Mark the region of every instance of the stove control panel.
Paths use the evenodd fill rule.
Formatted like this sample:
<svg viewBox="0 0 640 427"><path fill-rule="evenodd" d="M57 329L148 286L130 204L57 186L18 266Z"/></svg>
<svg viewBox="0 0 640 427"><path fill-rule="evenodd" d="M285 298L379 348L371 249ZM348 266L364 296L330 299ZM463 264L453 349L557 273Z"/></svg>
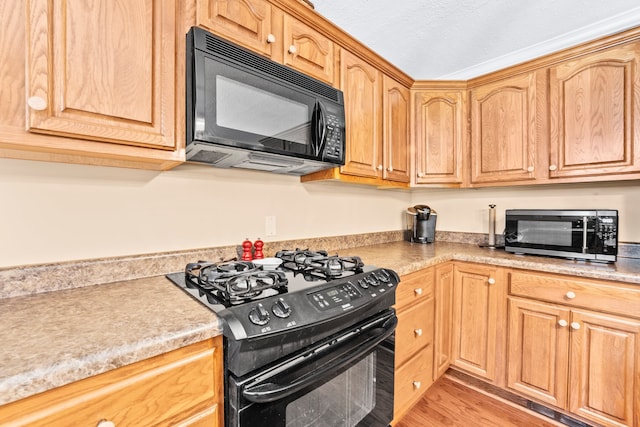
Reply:
<svg viewBox="0 0 640 427"><path fill-rule="evenodd" d="M337 306L341 306L354 300L361 297L362 295L356 286L352 282L348 282L326 289L319 290L308 295L308 297L316 308L324 311Z"/></svg>

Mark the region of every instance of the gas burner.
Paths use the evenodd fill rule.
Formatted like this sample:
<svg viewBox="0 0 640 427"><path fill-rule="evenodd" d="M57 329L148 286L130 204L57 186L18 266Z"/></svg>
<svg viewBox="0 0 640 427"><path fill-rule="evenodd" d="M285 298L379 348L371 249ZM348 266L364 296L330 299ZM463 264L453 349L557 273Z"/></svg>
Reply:
<svg viewBox="0 0 640 427"><path fill-rule="evenodd" d="M287 292L288 281L283 272L279 271L265 271L260 267L250 262L240 261L212 263L199 262L187 264L185 271L185 276L187 280L187 284L197 288L210 299L218 300L224 304L232 305L246 302L268 290L273 290L277 294Z"/></svg>
<svg viewBox="0 0 640 427"><path fill-rule="evenodd" d="M304 272L306 276L313 276L328 279L339 277L345 272L349 271L356 272L361 272L364 265L360 258L355 256L349 257L331 256L325 251L313 251L296 249L295 251L287 250L280 251L276 253L276 257L283 259L283 268L296 272Z"/></svg>

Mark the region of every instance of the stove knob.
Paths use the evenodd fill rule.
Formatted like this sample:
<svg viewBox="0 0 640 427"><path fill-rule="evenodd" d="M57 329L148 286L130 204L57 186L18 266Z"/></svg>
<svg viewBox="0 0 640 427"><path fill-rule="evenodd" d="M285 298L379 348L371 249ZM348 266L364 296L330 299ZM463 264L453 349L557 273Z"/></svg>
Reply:
<svg viewBox="0 0 640 427"><path fill-rule="evenodd" d="M358 283L360 287L364 289L368 289L369 287L369 285L365 279L358 279Z"/></svg>
<svg viewBox="0 0 640 427"><path fill-rule="evenodd" d="M376 276L374 275L369 275L371 276L367 276L365 279L369 284L375 287L376 287L380 284Z"/></svg>
<svg viewBox="0 0 640 427"><path fill-rule="evenodd" d="M290 316L292 311L291 307L281 298L276 301L272 307L272 312L273 310L274 315L280 318L286 318Z"/></svg>
<svg viewBox="0 0 640 427"><path fill-rule="evenodd" d="M256 307L249 312L249 318L251 322L255 324L260 326L264 325L269 322L270 317L268 311L264 308L262 304L258 304Z"/></svg>

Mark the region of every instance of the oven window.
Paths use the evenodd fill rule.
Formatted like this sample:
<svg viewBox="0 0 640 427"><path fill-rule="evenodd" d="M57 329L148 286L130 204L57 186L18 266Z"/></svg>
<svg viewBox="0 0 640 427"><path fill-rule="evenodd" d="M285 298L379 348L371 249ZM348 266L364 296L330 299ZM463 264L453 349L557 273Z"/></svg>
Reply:
<svg viewBox="0 0 640 427"><path fill-rule="evenodd" d="M566 247L571 247L572 243L572 221L536 221L518 220L518 229L519 243L538 244Z"/></svg>
<svg viewBox="0 0 640 427"><path fill-rule="evenodd" d="M216 79L216 121L218 126L296 143L306 145L310 138L310 114L308 105L294 101L238 81L217 74Z"/></svg>
<svg viewBox="0 0 640 427"><path fill-rule="evenodd" d="M376 403L376 352L374 352L338 376L303 396L289 403L286 408L286 427L355 426L374 410Z"/></svg>

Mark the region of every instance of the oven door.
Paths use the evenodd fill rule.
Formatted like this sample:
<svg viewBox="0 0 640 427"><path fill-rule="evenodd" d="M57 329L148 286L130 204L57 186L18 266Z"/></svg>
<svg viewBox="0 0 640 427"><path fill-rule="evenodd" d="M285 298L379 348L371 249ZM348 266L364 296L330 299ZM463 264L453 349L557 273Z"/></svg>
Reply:
<svg viewBox="0 0 640 427"><path fill-rule="evenodd" d="M392 309L364 323L359 324L301 352L239 379L230 375L228 379L227 425L244 427L262 425L276 427L388 426L393 417L394 365L394 333L398 320Z"/></svg>

